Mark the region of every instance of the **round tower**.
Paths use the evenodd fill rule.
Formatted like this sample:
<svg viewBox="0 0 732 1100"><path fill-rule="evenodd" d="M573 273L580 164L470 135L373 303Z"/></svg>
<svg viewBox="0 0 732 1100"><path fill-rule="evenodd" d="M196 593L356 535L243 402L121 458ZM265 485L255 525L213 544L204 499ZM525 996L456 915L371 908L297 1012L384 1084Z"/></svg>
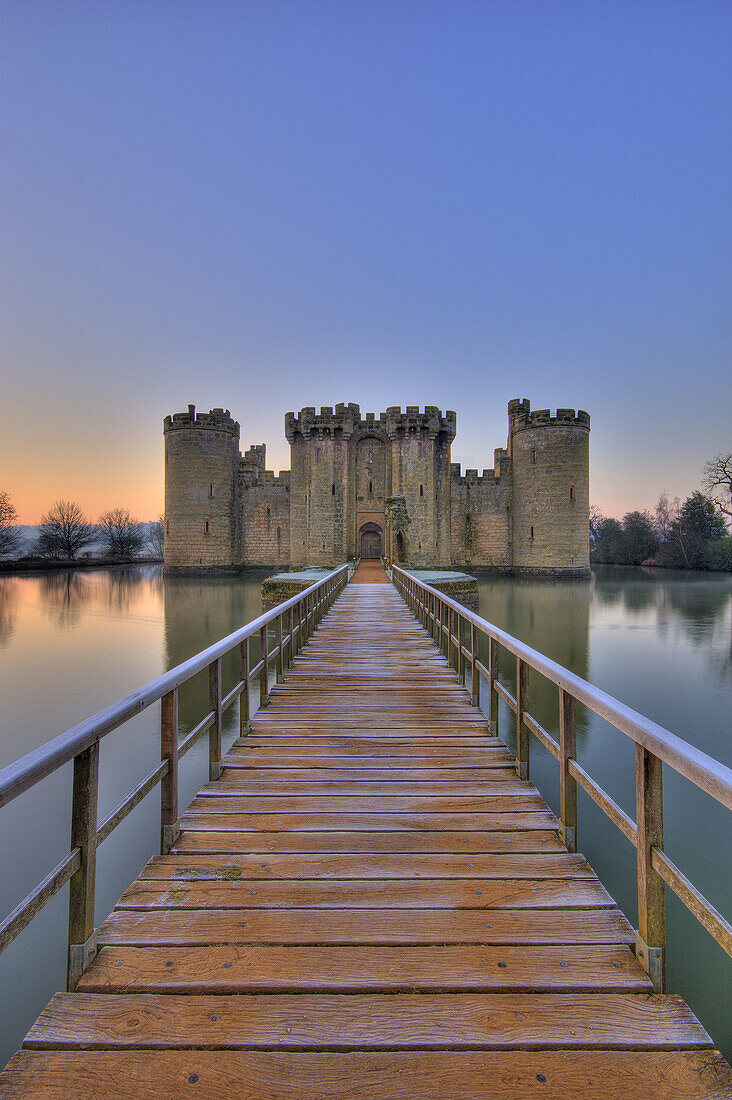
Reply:
<svg viewBox="0 0 732 1100"><path fill-rule="evenodd" d="M590 415L582 410L558 409L555 416L546 410L532 412L529 400L509 401L508 410L509 429L508 445L512 474L512 551L513 567L516 572L574 575L587 575L589 571L589 447Z"/></svg>
<svg viewBox="0 0 732 1100"><path fill-rule="evenodd" d="M165 571L170 572L229 567L236 563L238 530L236 504L240 427L227 410L214 409L207 413L196 413L195 406L189 405L188 412L165 417L163 426L165 445Z"/></svg>

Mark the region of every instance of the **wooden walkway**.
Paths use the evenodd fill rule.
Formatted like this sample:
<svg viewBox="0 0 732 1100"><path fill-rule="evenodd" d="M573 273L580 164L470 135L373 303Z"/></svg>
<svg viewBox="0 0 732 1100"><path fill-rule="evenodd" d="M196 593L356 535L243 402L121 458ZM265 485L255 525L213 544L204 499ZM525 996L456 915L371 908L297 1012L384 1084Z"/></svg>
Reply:
<svg viewBox="0 0 732 1100"><path fill-rule="evenodd" d="M512 760L430 639L390 584L350 583L252 724L251 734L231 748L220 781L205 784L182 818L182 834L170 855L152 859L99 930L100 951L74 993L54 996L0 1080L2 1097L106 1098L111 1097L375 1098L654 1097L732 1096L730 1071L681 997L654 995L631 949L634 932L581 855L569 854L559 840L556 820L531 783L517 780Z"/></svg>

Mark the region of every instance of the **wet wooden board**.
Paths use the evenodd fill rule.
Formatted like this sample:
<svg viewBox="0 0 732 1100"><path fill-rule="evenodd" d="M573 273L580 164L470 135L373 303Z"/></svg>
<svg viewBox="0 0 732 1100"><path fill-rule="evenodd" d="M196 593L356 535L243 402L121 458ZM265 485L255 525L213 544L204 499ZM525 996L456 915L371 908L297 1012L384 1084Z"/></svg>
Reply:
<svg viewBox="0 0 732 1100"><path fill-rule="evenodd" d="M509 992L501 994L302 995L250 995L56 994L27 1034L24 1045L30 1049L54 1048L99 1049L111 1048L162 1049L188 1048L207 1049L408 1049L568 1049L587 1048L636 1050L710 1046L710 1039L681 997L641 994L520 994Z"/></svg>
<svg viewBox="0 0 732 1100"><path fill-rule="evenodd" d="M220 1096L288 1098L490 1097L709 1097L731 1093L732 1076L682 999L655 995L633 952L634 931L582 857L565 851L555 819L533 784L517 779L510 755L425 631L389 584L357 583L346 588L251 726L226 755L222 779L204 784L181 819L182 831L170 854L150 861L98 930L99 950L75 993L55 996L0 1079L2 1096L64 1098Z"/></svg>
<svg viewBox="0 0 732 1100"><path fill-rule="evenodd" d="M327 831L327 825L323 830L284 829L266 832L248 831L244 833L198 832L184 831L172 850L189 859L196 853L220 852L235 858L237 854L279 852L354 853L421 853L430 852L466 854L512 850L530 852L565 851L557 832L539 828L522 828L511 832L499 831L435 831L415 828L410 831L375 831L359 830ZM341 824L328 817L333 828Z"/></svg>
<svg viewBox="0 0 732 1100"><path fill-rule="evenodd" d="M427 879L418 881L394 879L340 880L258 880L254 882L236 880L172 881L166 884L139 879L128 888L117 903L119 909L225 909L280 908L307 909L311 907L385 909L440 909L549 908L554 909L606 907L614 904L609 894L595 878L588 880L553 879L457 879Z"/></svg>
<svg viewBox="0 0 732 1100"><path fill-rule="evenodd" d="M301 944L513 944L635 944L635 932L618 909L520 910L404 910L254 909L237 912L230 910L114 910L98 931L99 945L153 945L188 946L201 944L262 943Z"/></svg>
<svg viewBox="0 0 732 1100"><path fill-rule="evenodd" d="M307 1082L307 1095L322 1100L343 1100L354 1095L353 1086L357 1082L359 1100L413 1100L418 1096L444 1100L487 1100L486 1082L490 1082L490 1100L566 1100L573 1097L602 1100L719 1100L732 1094L732 1072L718 1052L711 1050L647 1051L638 1052L582 1050L568 1051L426 1051L290 1052L181 1050L141 1051L23 1051L14 1056L0 1083L5 1100L97 1100L177 1100L190 1094L198 1100L222 1100L223 1096L246 1100L303 1100L303 1082Z"/></svg>
<svg viewBox="0 0 732 1100"><path fill-rule="evenodd" d="M595 879L594 872L582 855L563 852L515 853L507 849L490 854L470 855L450 853L437 855L397 854L350 854L345 855L300 853L296 855L275 854L265 858L250 853L218 857L169 855L154 857L140 873L139 881L154 880L199 881L203 879L245 880L311 878L403 880L477 878L566 878Z"/></svg>
<svg viewBox="0 0 732 1100"><path fill-rule="evenodd" d="M586 946L568 951L565 946L501 947L442 945L438 951L431 947L373 946L214 946L188 948L102 948L77 987L83 992L166 992L205 993L308 992L519 991L601 991L650 992L652 985L629 947Z"/></svg>

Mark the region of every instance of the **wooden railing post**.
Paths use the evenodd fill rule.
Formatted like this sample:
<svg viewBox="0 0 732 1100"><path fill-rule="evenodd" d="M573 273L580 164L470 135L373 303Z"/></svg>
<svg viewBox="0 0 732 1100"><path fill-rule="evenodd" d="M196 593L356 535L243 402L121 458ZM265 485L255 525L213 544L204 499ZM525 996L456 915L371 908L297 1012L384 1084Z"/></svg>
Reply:
<svg viewBox="0 0 732 1100"><path fill-rule="evenodd" d="M463 648L465 629L464 631L465 622L461 614L458 611L457 616L458 657L458 674L460 683L464 686L466 683L466 663Z"/></svg>
<svg viewBox="0 0 732 1100"><path fill-rule="evenodd" d="M268 680L269 673L268 670L269 663L268 642L268 625L264 625L260 630L260 646L262 663L262 667L260 675L260 707L266 707L269 701Z"/></svg>
<svg viewBox="0 0 732 1100"><path fill-rule="evenodd" d="M560 831L565 845L570 853L577 852L577 781L569 772L569 761L576 759L576 705L574 697L560 687L559 693L560 787L560 810L561 824Z"/></svg>
<svg viewBox="0 0 732 1100"><path fill-rule="evenodd" d="M638 917L639 925L636 937L636 955L649 974L656 992L664 992L666 984L666 950L665 890L663 881L652 865L651 848L663 849L663 793L661 760L640 745L636 743L636 801L637 837Z"/></svg>
<svg viewBox="0 0 732 1100"><path fill-rule="evenodd" d="M281 613L276 620L276 644L277 648L276 665L276 682L279 683L283 680L284 673L283 648L283 617Z"/></svg>
<svg viewBox="0 0 732 1100"><path fill-rule="evenodd" d="M240 697L239 707L240 727L240 736L246 736L251 729L250 697L249 687L250 650L249 637L240 642L239 663L239 675L244 684Z"/></svg>
<svg viewBox="0 0 732 1100"><path fill-rule="evenodd" d="M476 625L471 623L470 629L471 639L471 686L472 704L475 708L480 706L480 674L477 667L477 663L479 659L479 642L480 634Z"/></svg>
<svg viewBox="0 0 732 1100"><path fill-rule="evenodd" d="M81 865L70 879L69 901L67 991L74 991L80 978L96 953L96 934L94 922L98 795L99 743L96 741L74 758L71 821L71 850L80 849Z"/></svg>
<svg viewBox="0 0 732 1100"><path fill-rule="evenodd" d="M490 734L498 737L499 729L499 698L495 686L498 679L499 669L499 651L498 642L491 636L489 642L489 656L488 660L489 680L489 699L488 718Z"/></svg>
<svg viewBox="0 0 732 1100"><path fill-rule="evenodd" d="M529 779L529 755L530 751L529 738L529 732L524 722L524 714L528 707L528 688L529 668L528 663L517 657L516 674L516 765L518 777L525 780Z"/></svg>
<svg viewBox="0 0 732 1100"><path fill-rule="evenodd" d="M287 661L286 668L290 669L293 663L294 647L294 610L291 606L288 612L288 629L289 639L287 651Z"/></svg>
<svg viewBox="0 0 732 1100"><path fill-rule="evenodd" d="M178 807L178 692L175 688L161 698L161 760L168 760L168 771L161 781L161 854L166 855L180 834Z"/></svg>
<svg viewBox="0 0 732 1100"><path fill-rule="evenodd" d="M209 705L214 717L209 732L209 777L211 781L219 780L221 774L222 736L222 709L221 662L220 658L216 658L209 666Z"/></svg>

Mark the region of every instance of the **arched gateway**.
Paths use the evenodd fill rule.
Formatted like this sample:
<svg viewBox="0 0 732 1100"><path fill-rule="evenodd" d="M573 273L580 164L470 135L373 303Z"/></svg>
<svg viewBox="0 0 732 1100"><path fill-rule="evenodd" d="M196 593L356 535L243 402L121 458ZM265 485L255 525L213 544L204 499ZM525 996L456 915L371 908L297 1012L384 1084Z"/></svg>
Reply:
<svg viewBox="0 0 732 1100"><path fill-rule="evenodd" d="M374 559L379 559L382 554L383 539L381 527L374 523L366 523L360 528L359 537L360 554L361 558Z"/></svg>

